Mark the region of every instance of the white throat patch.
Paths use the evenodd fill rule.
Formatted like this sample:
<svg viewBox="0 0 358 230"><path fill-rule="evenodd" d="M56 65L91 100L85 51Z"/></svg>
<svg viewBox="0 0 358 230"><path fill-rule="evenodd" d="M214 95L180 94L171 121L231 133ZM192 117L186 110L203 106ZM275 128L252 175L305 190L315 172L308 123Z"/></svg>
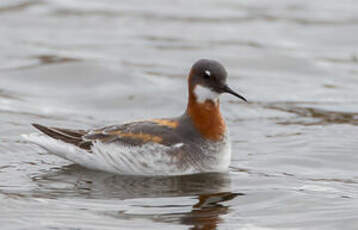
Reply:
<svg viewBox="0 0 358 230"><path fill-rule="evenodd" d="M212 90L208 88L204 87L200 85L196 85L194 89L194 94L196 95L198 103L204 103L206 100L210 100L216 103L219 96L219 94Z"/></svg>

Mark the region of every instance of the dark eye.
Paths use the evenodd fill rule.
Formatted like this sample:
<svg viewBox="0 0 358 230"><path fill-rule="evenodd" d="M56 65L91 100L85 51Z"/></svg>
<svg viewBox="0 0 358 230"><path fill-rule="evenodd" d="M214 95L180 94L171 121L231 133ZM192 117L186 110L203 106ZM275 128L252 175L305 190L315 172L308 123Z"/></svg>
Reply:
<svg viewBox="0 0 358 230"><path fill-rule="evenodd" d="M209 70L205 70L204 72L204 76L206 79L210 79L211 77L211 72Z"/></svg>

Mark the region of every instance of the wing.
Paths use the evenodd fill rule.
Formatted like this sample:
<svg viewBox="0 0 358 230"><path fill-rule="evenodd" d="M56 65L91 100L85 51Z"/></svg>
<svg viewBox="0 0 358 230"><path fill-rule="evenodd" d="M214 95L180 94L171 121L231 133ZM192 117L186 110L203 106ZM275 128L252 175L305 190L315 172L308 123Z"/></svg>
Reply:
<svg viewBox="0 0 358 230"><path fill-rule="evenodd" d="M51 127L47 127L37 124L33 124L33 126L47 135L53 138L61 140L87 150L90 150L93 143L97 141L104 143L113 143L117 142L126 145L133 146L137 146L149 143L158 143L167 146L171 146L177 144L182 143L182 138L176 130L179 125L179 121L172 119L156 119L152 120L142 121L110 126L104 128L92 130L73 130Z"/></svg>
<svg viewBox="0 0 358 230"><path fill-rule="evenodd" d="M180 142L180 137L176 131L179 123L176 120L160 119L141 121L111 126L96 130L92 130L87 134L83 136L83 139L90 141L98 140L104 143L108 143L119 142L124 144L133 145L141 145L150 142L157 143L168 146L175 144Z"/></svg>

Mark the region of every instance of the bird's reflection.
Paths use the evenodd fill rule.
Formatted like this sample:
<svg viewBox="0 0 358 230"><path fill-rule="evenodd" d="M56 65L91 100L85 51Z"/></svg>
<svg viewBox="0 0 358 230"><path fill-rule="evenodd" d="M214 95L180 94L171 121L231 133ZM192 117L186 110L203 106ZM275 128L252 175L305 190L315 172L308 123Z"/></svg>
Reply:
<svg viewBox="0 0 358 230"><path fill-rule="evenodd" d="M198 195L198 203L194 205L192 211L184 215L181 219L182 224L194 226L188 229L198 230L196 229L207 230L216 229L218 223L222 222L220 216L229 213L229 206L221 204L221 202L228 201L233 199L239 195L244 195L241 193L222 192L224 193L204 194Z"/></svg>
<svg viewBox="0 0 358 230"><path fill-rule="evenodd" d="M190 230L212 230L217 229L218 224L223 221L221 216L230 213L230 206L228 205L222 204L222 202L229 201L240 195L245 195L241 193L221 192L223 193L201 194L196 196L198 202L191 207L189 211L183 212L154 213L146 214L141 214L121 212L108 212L105 214L112 217L124 219L128 220L147 219L152 220L153 222L177 224L188 225ZM164 207L170 205L162 205ZM144 207L150 208L150 206L146 206ZM159 208L156 205L155 208Z"/></svg>
<svg viewBox="0 0 358 230"><path fill-rule="evenodd" d="M158 208L168 209L172 204L165 204L161 207L144 205L140 207L155 211L154 213L146 214L129 213L121 211L116 211L106 212L102 214L122 219L149 219L155 222L183 224L189 226L189 229L216 229L221 220L220 216L228 213L230 209L229 205L223 202L232 200L239 195L245 195L240 193L232 193L230 176L227 174L220 174L214 173L185 176L167 177L152 177L126 176L114 175L96 171L88 170L75 165L65 167L48 171L40 175L33 176L33 181L39 186L29 195L39 197L54 198L73 197L71 198L110 199L163 198L173 197L176 200L190 197L198 200L194 205L183 207L188 211L162 213L158 214Z"/></svg>

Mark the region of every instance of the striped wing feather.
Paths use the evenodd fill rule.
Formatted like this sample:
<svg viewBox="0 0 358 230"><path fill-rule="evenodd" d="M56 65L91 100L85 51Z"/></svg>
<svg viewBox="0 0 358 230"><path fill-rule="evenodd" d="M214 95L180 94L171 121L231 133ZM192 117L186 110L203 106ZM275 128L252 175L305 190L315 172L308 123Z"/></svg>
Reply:
<svg viewBox="0 0 358 230"><path fill-rule="evenodd" d="M176 127L172 121L168 120L157 120L153 121L143 121L111 126L94 130L74 130L52 127L48 127L38 124L33 124L34 127L50 137L61 140L61 141L75 145L83 149L90 150L93 142L98 141L106 143L120 142L118 143L134 146L140 145L151 142L167 145L171 145L180 142L180 138L173 131Z"/></svg>

